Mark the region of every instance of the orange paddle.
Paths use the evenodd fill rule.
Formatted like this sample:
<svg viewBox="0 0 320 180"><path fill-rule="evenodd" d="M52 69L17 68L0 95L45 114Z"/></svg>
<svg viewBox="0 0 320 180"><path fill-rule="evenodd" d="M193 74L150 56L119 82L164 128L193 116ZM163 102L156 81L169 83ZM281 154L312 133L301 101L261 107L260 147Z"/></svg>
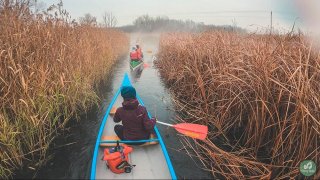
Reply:
<svg viewBox="0 0 320 180"><path fill-rule="evenodd" d="M145 63L143 64L144 68L150 67L149 66L149 64Z"/></svg>
<svg viewBox="0 0 320 180"><path fill-rule="evenodd" d="M197 124L185 123L176 124L174 125L166 123L159 121L157 121L157 123L172 127L176 129L179 132L187 136L198 139L203 140L206 138L208 131L208 127L204 125Z"/></svg>

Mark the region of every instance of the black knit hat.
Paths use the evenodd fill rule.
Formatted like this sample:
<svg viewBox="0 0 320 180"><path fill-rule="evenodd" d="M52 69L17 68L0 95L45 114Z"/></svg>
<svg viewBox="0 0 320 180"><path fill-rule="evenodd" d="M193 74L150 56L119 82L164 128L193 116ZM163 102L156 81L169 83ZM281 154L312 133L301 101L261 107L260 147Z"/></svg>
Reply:
<svg viewBox="0 0 320 180"><path fill-rule="evenodd" d="M125 99L135 99L136 97L136 91L134 87L130 86L124 86L121 90L121 96Z"/></svg>

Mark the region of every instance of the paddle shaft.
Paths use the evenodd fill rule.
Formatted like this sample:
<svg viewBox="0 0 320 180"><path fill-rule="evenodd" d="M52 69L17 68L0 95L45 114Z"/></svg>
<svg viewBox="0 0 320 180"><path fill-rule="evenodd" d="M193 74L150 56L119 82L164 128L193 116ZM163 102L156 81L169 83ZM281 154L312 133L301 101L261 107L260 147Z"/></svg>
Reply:
<svg viewBox="0 0 320 180"><path fill-rule="evenodd" d="M156 123L162 124L168 126L173 127L173 125L171 124L165 123L157 120Z"/></svg>

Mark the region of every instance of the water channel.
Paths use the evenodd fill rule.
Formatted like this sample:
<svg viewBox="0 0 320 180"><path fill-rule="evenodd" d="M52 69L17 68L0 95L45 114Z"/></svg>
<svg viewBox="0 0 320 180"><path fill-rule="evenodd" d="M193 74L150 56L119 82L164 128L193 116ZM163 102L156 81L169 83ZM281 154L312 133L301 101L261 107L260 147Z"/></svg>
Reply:
<svg viewBox="0 0 320 180"><path fill-rule="evenodd" d="M121 83L125 72L129 74L131 81L144 102L149 112L159 120L172 123L174 122L175 114L172 103L170 99L170 94L164 85L157 70L153 65L155 59L154 56L157 52L159 41L159 34L130 34L130 47L134 46L138 41L144 52L144 60L147 65L140 73L131 73L129 66L129 57L125 57L119 60L112 70L112 74L109 78L107 87L103 90L105 98L102 101L101 108L83 118L78 122L72 123L65 132L59 136L55 142L54 148L49 151L49 155L54 156L45 166L37 171L35 178L46 179L50 178L77 179L88 179L90 176L91 161L95 142L100 124L108 105ZM203 170L200 162L195 158L191 158L183 148L181 141L181 136L177 134L175 130L161 125L157 125L165 143L176 174L179 179L207 179L212 177L208 172ZM25 177L22 172L20 176Z"/></svg>

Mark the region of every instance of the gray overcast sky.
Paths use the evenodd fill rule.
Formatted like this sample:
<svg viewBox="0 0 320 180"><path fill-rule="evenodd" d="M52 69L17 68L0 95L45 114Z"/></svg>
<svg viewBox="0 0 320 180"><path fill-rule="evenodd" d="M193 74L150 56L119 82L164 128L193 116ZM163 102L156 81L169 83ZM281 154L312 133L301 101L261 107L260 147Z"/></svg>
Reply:
<svg viewBox="0 0 320 180"><path fill-rule="evenodd" d="M184 20L189 19L207 24L224 25L231 25L234 21L239 26L249 29L266 28L270 25L270 11L273 10L273 25L277 28L281 28L290 29L296 17L298 17L301 9L298 2L303 0L63 0L64 8L71 14L72 18L78 19L78 17L82 16L86 13L89 13L98 18L100 22L104 11L111 12L117 17L119 26L123 25L132 24L133 20L142 15L147 14L151 16L168 16L169 18L180 19ZM45 0L43 1L47 6L59 2L59 0ZM297 25L300 26L299 20Z"/></svg>

